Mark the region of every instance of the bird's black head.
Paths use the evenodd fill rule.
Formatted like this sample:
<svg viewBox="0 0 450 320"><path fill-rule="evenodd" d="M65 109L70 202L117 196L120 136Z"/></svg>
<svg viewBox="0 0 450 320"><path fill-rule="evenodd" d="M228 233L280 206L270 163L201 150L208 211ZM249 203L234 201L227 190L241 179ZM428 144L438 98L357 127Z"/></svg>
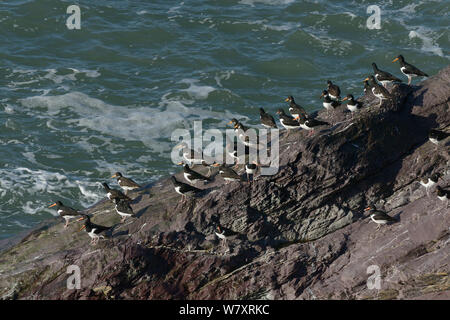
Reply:
<svg viewBox="0 0 450 320"><path fill-rule="evenodd" d="M436 192L439 197L441 197L445 195L444 189L443 189L439 186L436 187Z"/></svg>
<svg viewBox="0 0 450 320"><path fill-rule="evenodd" d="M172 183L176 184L178 182L175 177L176 176L171 176L171 179Z"/></svg>
<svg viewBox="0 0 450 320"><path fill-rule="evenodd" d="M102 185L105 189L106 190L110 190L110 188L107 183L103 182L105 183L102 183Z"/></svg>
<svg viewBox="0 0 450 320"><path fill-rule="evenodd" d="M343 101L347 100L352 101L354 100L354 96L351 94L347 94L347 95L343 100Z"/></svg>
<svg viewBox="0 0 450 320"><path fill-rule="evenodd" d="M227 124L232 124L234 127L238 125L236 124L239 124L239 121L237 119L233 118L232 118L230 122Z"/></svg>
<svg viewBox="0 0 450 320"><path fill-rule="evenodd" d="M365 211L363 212L368 212L370 214L374 211L378 209L376 208L375 204L369 204L369 206L363 210Z"/></svg>
<svg viewBox="0 0 450 320"><path fill-rule="evenodd" d="M56 201L55 203L49 206L50 207L56 206L58 208L64 205L62 203L61 201Z"/></svg>
<svg viewBox="0 0 450 320"><path fill-rule="evenodd" d="M122 177L122 174L120 172L116 172L113 176L114 177Z"/></svg>
<svg viewBox="0 0 450 320"><path fill-rule="evenodd" d="M259 108L260 113L261 115L265 114L265 112L263 108Z"/></svg>
<svg viewBox="0 0 450 320"><path fill-rule="evenodd" d="M295 102L294 97L291 95L289 96L285 99L285 102Z"/></svg>
<svg viewBox="0 0 450 320"><path fill-rule="evenodd" d="M404 57L401 55L397 56L392 62L395 62L399 60L402 64L404 61Z"/></svg>
<svg viewBox="0 0 450 320"><path fill-rule="evenodd" d="M275 112L279 115L284 115L285 113L283 109L280 108Z"/></svg>
<svg viewBox="0 0 450 320"><path fill-rule="evenodd" d="M332 84L333 85L332 81L328 80L327 81L327 85L329 88Z"/></svg>
<svg viewBox="0 0 450 320"><path fill-rule="evenodd" d="M328 91L327 90L323 90L321 95L320 98L328 96Z"/></svg>
<svg viewBox="0 0 450 320"><path fill-rule="evenodd" d="M376 63L375 64L373 61L372 66L374 70L378 70Z"/></svg>

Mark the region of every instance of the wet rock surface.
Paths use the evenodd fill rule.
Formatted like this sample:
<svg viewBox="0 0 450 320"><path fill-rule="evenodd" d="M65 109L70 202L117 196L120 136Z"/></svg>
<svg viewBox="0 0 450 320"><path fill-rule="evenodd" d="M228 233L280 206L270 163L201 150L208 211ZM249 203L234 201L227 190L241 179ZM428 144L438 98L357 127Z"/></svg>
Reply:
<svg viewBox="0 0 450 320"><path fill-rule="evenodd" d="M304 130L287 134L281 131L278 173L272 176L260 176L252 183L244 182L227 184L217 175L212 183L198 186L206 191L199 198L182 200L168 178L131 194L134 198L132 206L138 216L120 224L112 203L105 200L88 209L94 223L115 226L106 239L93 247L86 232L77 232L82 223L73 223L64 231L62 221L57 219L31 232L17 243L9 245L0 255L0 297L4 299L450 299L449 265L450 261L450 209L431 191L429 196L417 180L436 172L442 173L441 187L450 185L450 142L437 147L427 140L430 127L450 131L450 66L416 86L396 85L390 89L396 98L396 103L385 102L379 109L377 99L370 94L360 98L365 107L352 119L343 104L329 119L325 111L318 112L318 118L332 122L331 126L319 127L311 138ZM397 218L398 222L377 227L363 211L371 203ZM79 266L81 273L81 290L67 289L67 268L70 264ZM379 289L367 285L375 271L380 273ZM215 234L217 225L224 230L228 240L224 244ZM176 177L183 180L181 171Z"/></svg>

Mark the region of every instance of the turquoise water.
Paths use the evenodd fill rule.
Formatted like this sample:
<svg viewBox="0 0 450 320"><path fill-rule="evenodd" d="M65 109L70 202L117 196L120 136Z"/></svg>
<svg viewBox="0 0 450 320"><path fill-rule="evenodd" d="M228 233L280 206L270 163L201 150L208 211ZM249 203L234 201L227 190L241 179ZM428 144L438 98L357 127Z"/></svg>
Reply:
<svg viewBox="0 0 450 320"><path fill-rule="evenodd" d="M449 23L450 1L304 1L296 0L139 1L76 1L81 9L81 30L68 30L65 24L67 18L66 9L73 1L41 0L21 0L0 2L0 80L0 239L12 236L56 214L48 205L58 200L80 209L92 205L105 196L100 183L107 180L117 170L141 183L147 183L180 169L170 161L171 133L177 128L192 128L193 120L204 120L203 127L225 129L230 118L236 117L251 125L257 125L259 120L258 108L263 107L274 116L276 108L285 107L284 98L291 94L310 111L321 108L320 94L329 79L341 86L341 91L359 96L362 92L362 81L371 71L370 62L376 62L380 68L401 77L398 65L390 62L400 53L409 61L431 75L449 63L450 36ZM381 30L367 30L367 7L373 3L381 7Z"/></svg>

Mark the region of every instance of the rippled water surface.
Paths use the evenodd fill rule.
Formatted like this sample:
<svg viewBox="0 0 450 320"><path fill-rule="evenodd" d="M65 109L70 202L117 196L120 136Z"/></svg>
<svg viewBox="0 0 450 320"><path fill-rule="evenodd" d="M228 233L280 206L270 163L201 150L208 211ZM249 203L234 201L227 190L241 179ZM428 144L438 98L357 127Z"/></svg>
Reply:
<svg viewBox="0 0 450 320"><path fill-rule="evenodd" d="M0 2L0 94L0 239L14 235L56 214L48 205L58 199L76 208L86 208L105 196L100 184L118 170L144 184L178 170L170 161L171 134L175 128L191 128L194 120L204 120L203 127L225 129L230 117L240 118L250 125L257 125L259 120L258 108L263 107L274 115L277 108L285 106L284 98L291 94L310 111L321 108L319 96L328 79L338 83L344 93L362 94L362 81L371 70L370 63L376 61L380 68L401 77L398 66L390 62L399 54L429 74L434 74L449 63L449 1L389 1L207 0L178 1L166 0L138 1L78 1L81 11L81 30L68 30L66 26L66 10L72 1L42 0L18 0ZM367 30L367 7L373 3L381 7L381 30Z"/></svg>

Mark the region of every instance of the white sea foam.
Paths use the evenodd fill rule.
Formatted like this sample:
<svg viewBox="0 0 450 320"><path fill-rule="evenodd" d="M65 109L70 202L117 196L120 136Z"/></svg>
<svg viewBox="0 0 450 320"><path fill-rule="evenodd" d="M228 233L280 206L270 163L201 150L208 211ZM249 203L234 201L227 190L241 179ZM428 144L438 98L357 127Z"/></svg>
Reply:
<svg viewBox="0 0 450 320"><path fill-rule="evenodd" d="M420 26L415 30L411 30L409 33L409 39L418 38L422 41L422 48L421 48L423 51L430 52L442 57L444 56L442 49L436 43L434 39L435 37L434 32L424 27Z"/></svg>
<svg viewBox="0 0 450 320"><path fill-rule="evenodd" d="M183 89L180 91L184 91L188 93L192 98L197 99L206 99L211 92L217 90L213 87L209 86L200 86L195 84L199 82L199 80L195 79L184 79L180 81L182 83L189 84L189 86L187 89Z"/></svg>
<svg viewBox="0 0 450 320"><path fill-rule="evenodd" d="M161 142L160 138L170 138L173 130L182 126L189 128L193 125L186 120L191 115L197 115L196 120L215 119L247 118L240 115L232 113L226 110L214 111L186 105L194 103L195 100L184 99L171 93L164 95L157 107L139 106L118 106L109 104L80 92L72 92L61 95L55 96L36 96L22 99L18 102L35 117L57 117L63 110L68 109L78 116L66 121L69 124L77 126L129 141L141 141L154 152L164 153L170 150L170 144ZM186 92L194 99L205 99L215 88L207 86L199 86L191 78L181 81L189 84L189 88L181 90ZM45 112L37 111L36 107L46 108ZM80 141L80 145L84 142Z"/></svg>
<svg viewBox="0 0 450 320"><path fill-rule="evenodd" d="M2 178L0 181L0 198L6 198L6 205L13 205L19 202L23 212L29 214L35 214L42 211L57 215L56 210L47 209L51 202L62 198L62 194L68 190L78 189L80 196L78 198L80 205L90 206L104 197L97 182L72 180L67 176L61 173L42 170L35 170L24 167L19 167L15 168L4 168L0 169L0 174Z"/></svg>

